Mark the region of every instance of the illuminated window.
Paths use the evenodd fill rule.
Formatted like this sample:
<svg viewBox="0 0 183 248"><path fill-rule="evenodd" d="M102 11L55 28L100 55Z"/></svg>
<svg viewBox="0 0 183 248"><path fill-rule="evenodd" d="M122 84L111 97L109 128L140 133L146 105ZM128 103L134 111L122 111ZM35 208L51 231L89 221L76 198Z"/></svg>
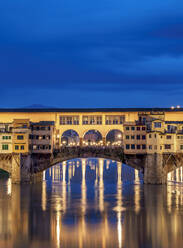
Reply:
<svg viewBox="0 0 183 248"><path fill-rule="evenodd" d="M60 116L60 125L79 125L79 116ZM50 130L50 127L48 127L49 129L47 130Z"/></svg>
<svg viewBox="0 0 183 248"><path fill-rule="evenodd" d="M122 124L123 124L125 120L125 116L121 115L123 116L117 115L109 115L105 116L105 121L106 125L114 125L119 124L117 125Z"/></svg>
<svg viewBox="0 0 183 248"><path fill-rule="evenodd" d="M33 145L33 150L36 150L37 149L37 145Z"/></svg>
<svg viewBox="0 0 183 248"><path fill-rule="evenodd" d="M83 115L82 120L83 125L88 125L86 124L93 125L101 125L102 123L102 116L84 116Z"/></svg>

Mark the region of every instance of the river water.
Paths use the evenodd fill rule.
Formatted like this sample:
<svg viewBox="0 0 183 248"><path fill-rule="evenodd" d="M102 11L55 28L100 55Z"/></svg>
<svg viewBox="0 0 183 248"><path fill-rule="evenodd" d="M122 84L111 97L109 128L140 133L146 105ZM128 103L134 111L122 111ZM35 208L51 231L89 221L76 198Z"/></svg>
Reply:
<svg viewBox="0 0 183 248"><path fill-rule="evenodd" d="M21 186L11 184L11 179L7 178L0 179L0 248L56 248L60 247L103 248L183 248L183 183L172 181L163 186L155 186L143 185L143 177L138 171L114 161L103 159L94 159L76 159L59 164L47 170L44 174L44 179L42 183L34 185L25 185ZM171 179L176 177L168 176Z"/></svg>

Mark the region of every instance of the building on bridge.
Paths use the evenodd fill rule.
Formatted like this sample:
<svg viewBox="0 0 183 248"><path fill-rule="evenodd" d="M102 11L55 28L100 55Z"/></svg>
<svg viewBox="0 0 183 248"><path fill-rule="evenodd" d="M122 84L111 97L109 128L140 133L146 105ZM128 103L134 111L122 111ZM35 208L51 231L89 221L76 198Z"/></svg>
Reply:
<svg viewBox="0 0 183 248"><path fill-rule="evenodd" d="M124 135L123 144L124 152L127 154L141 154L146 153L147 142L146 139L146 125L141 122L137 121L135 122L129 122L124 124Z"/></svg>
<svg viewBox="0 0 183 248"><path fill-rule="evenodd" d="M143 165L146 182L164 182L165 174L173 168L173 162L176 167L180 161L180 154L183 154L183 109L68 109L39 109L29 110L23 109L0 110L0 152L3 161L7 159L7 154L9 154L9 163L16 165L16 161L12 162L12 156L19 155L19 162L22 163L21 153L28 157L26 164L34 163L37 167L41 160L32 161L32 154L44 155L48 153L48 158L53 154L54 149L58 151L64 146L83 146L84 148L90 146L102 146L97 149L91 149L91 156L95 153L100 157L99 151L110 151L109 147L121 149L120 158L128 164L137 168ZM0 168L7 168L5 162L3 162ZM115 149L113 149L113 160L115 156ZM70 150L69 156L73 158ZM110 156L110 154L102 154L105 156ZM76 150L83 152L81 148Z"/></svg>
<svg viewBox="0 0 183 248"><path fill-rule="evenodd" d="M15 153L20 153L24 154L33 153L51 153L53 152L54 142L54 122L48 121L42 121L35 123L29 121L31 120L27 119L16 119L10 124L0 124L0 153L4 153L8 154Z"/></svg>
<svg viewBox="0 0 183 248"><path fill-rule="evenodd" d="M29 119L15 119L14 121L13 119L12 132L12 141L13 153L29 153L29 143L30 127L30 123Z"/></svg>
<svg viewBox="0 0 183 248"><path fill-rule="evenodd" d="M31 153L51 153L53 152L54 140L54 122L48 121L39 121L41 122L31 123L31 133L29 137L30 141L29 150Z"/></svg>

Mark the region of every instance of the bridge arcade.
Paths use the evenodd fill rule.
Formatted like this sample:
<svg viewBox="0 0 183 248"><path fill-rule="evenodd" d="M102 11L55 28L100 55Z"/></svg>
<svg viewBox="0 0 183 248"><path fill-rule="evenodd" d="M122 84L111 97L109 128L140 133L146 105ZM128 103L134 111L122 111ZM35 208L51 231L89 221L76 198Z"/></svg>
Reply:
<svg viewBox="0 0 183 248"><path fill-rule="evenodd" d="M78 157L100 157L112 159L125 163L133 167L144 171L144 179L145 183L157 184L166 183L166 174L175 168L180 167L182 163L183 149L183 117L182 113L183 109L174 110L168 109L101 109L57 110L3 110L0 114L1 121L0 126L0 168L7 170L11 175L14 182L23 182L34 181L40 178L38 173L59 162Z"/></svg>

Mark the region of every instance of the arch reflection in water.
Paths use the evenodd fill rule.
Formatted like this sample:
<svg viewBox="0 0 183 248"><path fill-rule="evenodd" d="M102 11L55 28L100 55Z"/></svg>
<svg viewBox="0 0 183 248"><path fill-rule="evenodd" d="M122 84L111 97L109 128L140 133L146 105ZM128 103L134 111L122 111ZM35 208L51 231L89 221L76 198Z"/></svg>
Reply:
<svg viewBox="0 0 183 248"><path fill-rule="evenodd" d="M9 179L0 182L0 247L6 247L11 248L18 247L22 248L27 247L46 248L71 247L97 247L142 248L140 247L163 248L182 247L183 239L181 234L183 229L183 219L182 215L183 201L183 188L178 184L163 186L145 186L141 184L141 174L122 164L112 161L104 159L94 159L78 159L65 162L49 169L45 173L45 179L42 184L22 186L11 184Z"/></svg>
<svg viewBox="0 0 183 248"><path fill-rule="evenodd" d="M67 197L69 193L71 199L77 191L78 198L75 198L75 206L80 206L80 217L77 221L78 239L78 243L79 247L86 247L86 236L88 235L85 231L89 229L91 239L99 239L97 242L101 242L101 247L107 247L109 242L114 242L114 236L111 240L109 228L109 221L108 212L104 192L105 186L110 188L115 194L116 203L113 208L116 213L117 223L116 222L118 246L122 248L122 214L125 209L122 202L122 187L123 183L129 184L133 184L134 181L139 183L142 178L138 177L139 173L127 166L121 164L121 163L104 159L89 159L76 159L59 164L47 170L45 178L48 186L54 188L54 192L56 193L60 184L60 192L65 192L66 196L65 197L60 193L65 202L71 201ZM101 224L97 228L102 232L100 235L95 233L93 229L91 231L92 225L88 223L87 217L88 211L93 208L98 213ZM64 203L55 199L56 210L62 209L62 216L66 208L68 210L67 202L64 207ZM58 239L59 235L58 234L58 215L55 228L57 235L55 242L59 245ZM96 216L92 212L92 216L95 226ZM69 206L73 206L73 202L71 202ZM94 194L95 202L92 201ZM64 221L66 217L62 218L59 218ZM78 199L81 199L80 204Z"/></svg>

